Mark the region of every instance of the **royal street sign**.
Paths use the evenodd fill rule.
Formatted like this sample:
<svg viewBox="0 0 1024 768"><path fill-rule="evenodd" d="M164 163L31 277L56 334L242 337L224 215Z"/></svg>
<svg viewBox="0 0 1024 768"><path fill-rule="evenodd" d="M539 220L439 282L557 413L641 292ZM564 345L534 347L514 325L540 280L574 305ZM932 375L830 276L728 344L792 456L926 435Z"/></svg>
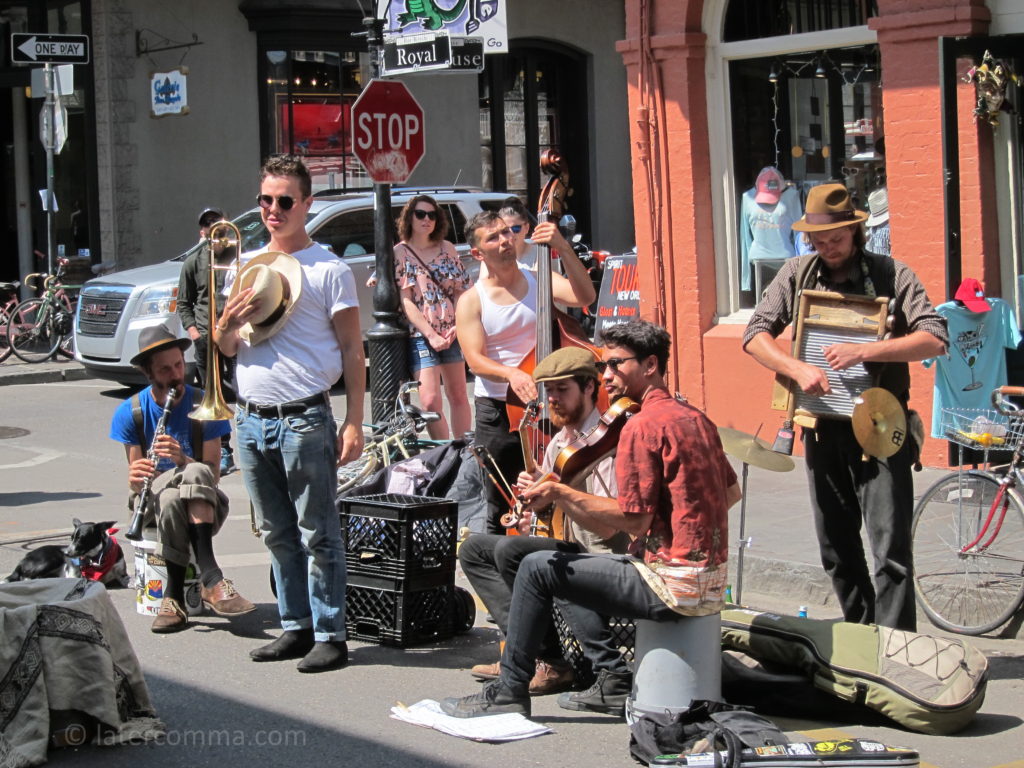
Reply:
<svg viewBox="0 0 1024 768"><path fill-rule="evenodd" d="M48 63L69 64L87 64L89 60L89 37L84 35L68 35L25 33L11 33L11 57L13 63L44 64Z"/></svg>
<svg viewBox="0 0 1024 768"><path fill-rule="evenodd" d="M434 34L409 35L386 40L383 47L383 58L382 67L384 75L445 69L449 68L451 57L451 47L448 35L444 33Z"/></svg>

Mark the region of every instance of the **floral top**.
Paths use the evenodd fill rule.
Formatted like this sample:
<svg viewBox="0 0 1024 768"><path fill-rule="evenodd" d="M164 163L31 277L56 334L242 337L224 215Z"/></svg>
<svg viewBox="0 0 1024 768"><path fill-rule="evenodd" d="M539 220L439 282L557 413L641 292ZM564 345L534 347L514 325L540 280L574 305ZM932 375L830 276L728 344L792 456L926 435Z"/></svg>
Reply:
<svg viewBox="0 0 1024 768"><path fill-rule="evenodd" d="M455 326L455 308L453 299L472 285L468 274L452 244L445 240L440 255L431 262L423 253L415 252L430 269L429 275L408 245L401 243L395 250L395 268L397 285L400 290L411 289L411 299L437 334L444 334Z"/></svg>

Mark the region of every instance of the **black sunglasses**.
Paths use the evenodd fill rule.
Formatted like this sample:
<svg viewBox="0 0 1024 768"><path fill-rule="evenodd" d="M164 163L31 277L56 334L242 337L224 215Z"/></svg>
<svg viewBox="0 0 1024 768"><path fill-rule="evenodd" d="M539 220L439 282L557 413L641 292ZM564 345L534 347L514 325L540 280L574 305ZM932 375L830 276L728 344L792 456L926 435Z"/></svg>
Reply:
<svg viewBox="0 0 1024 768"><path fill-rule="evenodd" d="M262 194L257 196L257 201L259 206L264 209L269 209L273 206L275 199L281 210L286 211L290 210L294 205L296 201L292 196L284 195L275 198L270 195Z"/></svg>
<svg viewBox="0 0 1024 768"><path fill-rule="evenodd" d="M509 229L515 234L519 234L523 229L525 225L510 225Z"/></svg>
<svg viewBox="0 0 1024 768"><path fill-rule="evenodd" d="M610 367L613 372L618 372L618 369L621 364L628 360L636 360L639 358L633 357L611 358L607 360L595 362L595 366L600 374L604 373L606 369Z"/></svg>
<svg viewBox="0 0 1024 768"><path fill-rule="evenodd" d="M422 220L426 218L432 221L437 221L437 211L433 210L429 211L421 209L414 209L413 213L417 219Z"/></svg>

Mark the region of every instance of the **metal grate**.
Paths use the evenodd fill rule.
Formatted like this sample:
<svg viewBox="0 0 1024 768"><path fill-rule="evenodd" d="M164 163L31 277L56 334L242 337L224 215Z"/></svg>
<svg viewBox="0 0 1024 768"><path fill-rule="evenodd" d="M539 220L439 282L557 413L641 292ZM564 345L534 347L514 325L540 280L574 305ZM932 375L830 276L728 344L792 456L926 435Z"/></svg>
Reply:
<svg viewBox="0 0 1024 768"><path fill-rule="evenodd" d="M128 295L124 292L113 296L109 289L102 289L100 293L95 289L86 288L80 293L77 317L77 330L79 334L90 336L107 337L113 337L116 333L118 323L127 301Z"/></svg>

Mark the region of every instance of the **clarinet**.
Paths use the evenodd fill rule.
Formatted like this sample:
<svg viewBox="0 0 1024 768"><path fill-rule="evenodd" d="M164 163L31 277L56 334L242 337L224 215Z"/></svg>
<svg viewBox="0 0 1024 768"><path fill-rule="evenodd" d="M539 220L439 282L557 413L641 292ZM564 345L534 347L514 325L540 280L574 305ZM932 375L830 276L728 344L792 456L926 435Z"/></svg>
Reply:
<svg viewBox="0 0 1024 768"><path fill-rule="evenodd" d="M125 535L127 539L135 541L141 540L144 516L153 477L151 476L144 479L128 529ZM164 433L166 421L171 412L173 401L176 395L176 388L170 388L161 415L156 426L153 439L146 457L151 462L156 461L155 450L155 444L157 437Z"/></svg>

